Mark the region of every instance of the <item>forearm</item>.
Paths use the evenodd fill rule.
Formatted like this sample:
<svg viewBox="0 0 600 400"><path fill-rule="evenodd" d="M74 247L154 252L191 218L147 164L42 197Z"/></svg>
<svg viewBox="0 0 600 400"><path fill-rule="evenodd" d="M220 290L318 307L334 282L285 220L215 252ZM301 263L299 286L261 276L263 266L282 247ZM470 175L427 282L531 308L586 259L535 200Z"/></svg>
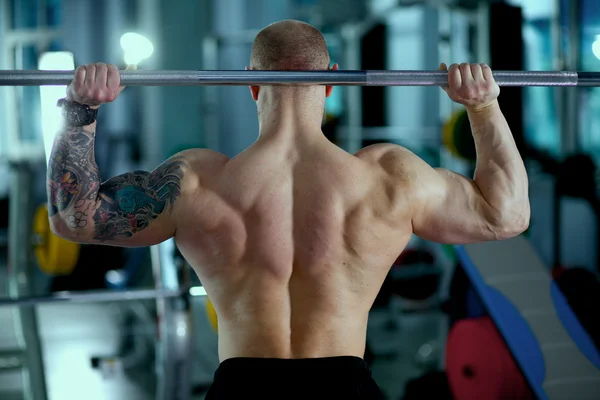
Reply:
<svg viewBox="0 0 600 400"><path fill-rule="evenodd" d="M65 126L55 139L54 144L49 160L47 182L49 216L53 227L60 232L70 231L77 237L79 233L84 234L88 230L95 204L98 198L101 181L99 172L94 155L95 133L95 123L84 127Z"/></svg>
<svg viewBox="0 0 600 400"><path fill-rule="evenodd" d="M528 180L525 167L513 137L509 126L496 101L490 106L480 110L468 110L477 152L477 162L474 180L489 207L487 211L493 223L513 225L523 219L529 220Z"/></svg>

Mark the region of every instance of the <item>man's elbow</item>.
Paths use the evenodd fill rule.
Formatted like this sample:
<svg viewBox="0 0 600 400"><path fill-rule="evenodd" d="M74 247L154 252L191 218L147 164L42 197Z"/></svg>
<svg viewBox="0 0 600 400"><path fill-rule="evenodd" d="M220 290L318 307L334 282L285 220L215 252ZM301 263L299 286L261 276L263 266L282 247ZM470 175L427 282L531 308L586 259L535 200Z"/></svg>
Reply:
<svg viewBox="0 0 600 400"><path fill-rule="evenodd" d="M54 217L49 219L51 232L56 236L69 241L79 243L85 243L87 236L87 232L77 231L69 227L69 226L63 219Z"/></svg>
<svg viewBox="0 0 600 400"><path fill-rule="evenodd" d="M49 224L51 232L56 236L66 239L67 239L70 233L70 231L68 228L67 224L62 219L55 217L49 219Z"/></svg>
<svg viewBox="0 0 600 400"><path fill-rule="evenodd" d="M509 205L498 213L493 224L494 228L494 233L497 239L500 240L509 239L519 235L526 231L529 227L530 221L530 207L528 199L526 202L515 204L514 203Z"/></svg>

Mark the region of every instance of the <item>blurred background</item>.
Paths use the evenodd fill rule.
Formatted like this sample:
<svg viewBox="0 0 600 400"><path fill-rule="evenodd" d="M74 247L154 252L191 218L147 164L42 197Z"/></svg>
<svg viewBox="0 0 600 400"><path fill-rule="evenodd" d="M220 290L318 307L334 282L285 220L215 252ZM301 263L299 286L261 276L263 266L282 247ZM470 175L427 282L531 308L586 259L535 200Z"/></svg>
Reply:
<svg viewBox="0 0 600 400"><path fill-rule="evenodd" d="M88 399L202 399L218 364L217 339L202 286L170 241L151 248L125 249L70 245L52 236L44 222L46 161L53 137L61 121L55 105L65 87L0 87L0 298L0 395L0 399L55 400ZM253 39L260 28L281 19L299 19L317 26L326 36L333 62L342 69L435 70L440 63L483 62L498 70L553 70L596 71L600 70L600 7L597 0L178 0L0 0L0 69L70 70L79 65L95 62L113 63L123 69L135 59L141 69L182 70L243 69L248 64ZM597 283L600 268L598 223L600 214L595 164L600 160L600 88L503 88L500 100L530 174L531 226L524 236L550 275L557 279L564 271L577 271L583 278L570 280L563 292L576 296L581 308L572 307L591 338L600 344L598 322L588 321L600 304L597 287L582 286L581 281ZM448 333L460 319L487 314L474 292L453 247L432 244L415 237L393 266L370 315L366 356L375 378L388 399L458 398L448 384ZM150 169L180 150L201 147L211 148L232 157L251 145L258 135L255 106L246 87L130 87L113 104L101 106L96 139L96 159L104 179L135 169ZM474 168L473 143L463 110L436 87L337 87L327 103L323 130L330 140L349 152L377 142L392 142L408 147L432 165L471 175Z"/></svg>

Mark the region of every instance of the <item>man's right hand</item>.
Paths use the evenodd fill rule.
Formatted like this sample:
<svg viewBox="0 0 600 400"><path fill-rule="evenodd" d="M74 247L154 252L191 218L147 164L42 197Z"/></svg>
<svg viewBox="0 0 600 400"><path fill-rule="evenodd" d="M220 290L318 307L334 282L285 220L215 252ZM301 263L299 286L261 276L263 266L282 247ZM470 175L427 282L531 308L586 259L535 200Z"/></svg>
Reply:
<svg viewBox="0 0 600 400"><path fill-rule="evenodd" d="M456 102L462 104L470 111L478 111L486 108L495 103L500 92L500 88L495 81L490 67L484 64L472 64L465 63L461 64L452 64L448 69L445 64L441 64L440 69L448 71L448 85L443 88L451 99Z"/></svg>
<svg viewBox="0 0 600 400"><path fill-rule="evenodd" d="M100 63L77 67L74 76L74 80L67 86L67 100L76 102L96 108L103 103L108 103L115 100L123 89L120 85L120 75L117 66Z"/></svg>

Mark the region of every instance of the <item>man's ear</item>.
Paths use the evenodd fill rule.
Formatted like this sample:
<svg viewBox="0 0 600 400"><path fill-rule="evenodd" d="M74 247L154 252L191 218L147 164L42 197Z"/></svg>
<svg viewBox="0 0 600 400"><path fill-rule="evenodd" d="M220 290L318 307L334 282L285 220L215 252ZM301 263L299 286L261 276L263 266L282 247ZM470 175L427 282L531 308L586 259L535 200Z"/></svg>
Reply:
<svg viewBox="0 0 600 400"><path fill-rule="evenodd" d="M326 86L326 97L330 97L332 93L333 90L333 86ZM338 64L336 63L329 69L332 71L337 71L339 68Z"/></svg>
<svg viewBox="0 0 600 400"><path fill-rule="evenodd" d="M260 88L259 86L250 86L250 89L251 95L254 101L258 101L258 97ZM250 67L246 66L245 69L246 71L250 71L252 70Z"/></svg>

